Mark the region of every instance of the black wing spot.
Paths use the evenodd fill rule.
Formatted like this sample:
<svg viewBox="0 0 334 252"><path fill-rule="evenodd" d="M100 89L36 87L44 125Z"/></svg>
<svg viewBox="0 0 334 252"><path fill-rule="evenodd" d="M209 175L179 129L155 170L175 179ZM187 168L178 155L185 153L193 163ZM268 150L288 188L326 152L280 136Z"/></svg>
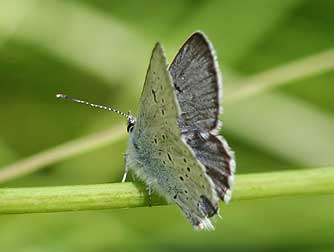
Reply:
<svg viewBox="0 0 334 252"><path fill-rule="evenodd" d="M187 160L185 158L183 159L184 163L187 163Z"/></svg>
<svg viewBox="0 0 334 252"><path fill-rule="evenodd" d="M154 139L155 144L157 144L157 138L155 136Z"/></svg>
<svg viewBox="0 0 334 252"><path fill-rule="evenodd" d="M187 194L189 192L186 190L183 191Z"/></svg>
<svg viewBox="0 0 334 252"><path fill-rule="evenodd" d="M165 164L166 164L165 160L162 160L162 163Z"/></svg>
<svg viewBox="0 0 334 252"><path fill-rule="evenodd" d="M190 172L191 168L190 170L190 167L187 167L187 171Z"/></svg>
<svg viewBox="0 0 334 252"><path fill-rule="evenodd" d="M161 114L164 115L165 113L163 109L161 109Z"/></svg>
<svg viewBox="0 0 334 252"><path fill-rule="evenodd" d="M207 197L203 195L200 196L199 208L203 211L206 216L211 217L217 213L218 209L218 207L215 207Z"/></svg>
<svg viewBox="0 0 334 252"><path fill-rule="evenodd" d="M155 91L152 89L151 92L152 92L155 103L157 103L157 100Z"/></svg>
<svg viewBox="0 0 334 252"><path fill-rule="evenodd" d="M172 162L173 162L171 155L167 152L168 159Z"/></svg>
<svg viewBox="0 0 334 252"><path fill-rule="evenodd" d="M166 137L163 133L162 135L162 139L165 140L166 138Z"/></svg>
<svg viewBox="0 0 334 252"><path fill-rule="evenodd" d="M174 86L177 91L181 93L183 93L183 89L182 91L181 88L174 83Z"/></svg>
<svg viewBox="0 0 334 252"><path fill-rule="evenodd" d="M177 197L177 193L176 196L175 194L173 198L176 199Z"/></svg>
<svg viewBox="0 0 334 252"><path fill-rule="evenodd" d="M181 181L184 181L184 178L181 176L179 177Z"/></svg>
<svg viewBox="0 0 334 252"><path fill-rule="evenodd" d="M186 174L185 175L188 179L188 174Z"/></svg>

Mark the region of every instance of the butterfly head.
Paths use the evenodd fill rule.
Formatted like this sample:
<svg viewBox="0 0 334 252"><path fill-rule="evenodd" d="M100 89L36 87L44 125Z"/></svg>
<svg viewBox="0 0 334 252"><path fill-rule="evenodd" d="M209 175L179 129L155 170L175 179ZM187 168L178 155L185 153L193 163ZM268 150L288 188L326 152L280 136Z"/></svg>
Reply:
<svg viewBox="0 0 334 252"><path fill-rule="evenodd" d="M133 130L136 122L136 118L133 116L129 114L128 115L127 119L128 117L127 131L129 134L132 133Z"/></svg>

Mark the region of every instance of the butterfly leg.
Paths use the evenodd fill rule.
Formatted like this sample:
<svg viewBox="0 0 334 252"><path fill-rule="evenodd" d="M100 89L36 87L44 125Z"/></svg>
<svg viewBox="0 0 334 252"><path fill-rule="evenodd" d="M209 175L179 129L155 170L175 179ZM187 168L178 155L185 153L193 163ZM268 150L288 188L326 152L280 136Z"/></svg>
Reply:
<svg viewBox="0 0 334 252"><path fill-rule="evenodd" d="M127 165L127 161L126 163L127 158L127 154L124 154L123 158L124 157L125 164L125 168L123 176L121 181L123 184L126 180L126 179L129 169Z"/></svg>
<svg viewBox="0 0 334 252"><path fill-rule="evenodd" d="M135 182L136 181L136 177L134 173L132 171L131 176L132 174L131 178L132 176L132 182Z"/></svg>
<svg viewBox="0 0 334 252"><path fill-rule="evenodd" d="M148 202L150 208L152 205L152 189L150 185L149 184L146 188L148 196Z"/></svg>
<svg viewBox="0 0 334 252"><path fill-rule="evenodd" d="M122 179L121 183L122 182L123 184L126 180L126 178L128 173L128 169L126 166L125 169Z"/></svg>

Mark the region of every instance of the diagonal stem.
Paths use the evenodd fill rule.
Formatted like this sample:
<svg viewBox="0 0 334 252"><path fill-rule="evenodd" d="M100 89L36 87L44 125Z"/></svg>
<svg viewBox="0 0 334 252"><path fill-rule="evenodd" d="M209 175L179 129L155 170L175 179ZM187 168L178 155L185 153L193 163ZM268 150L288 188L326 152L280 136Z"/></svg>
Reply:
<svg viewBox="0 0 334 252"><path fill-rule="evenodd" d="M0 169L0 183L5 182L9 180L26 174L31 173L42 168L46 166L57 162L61 160L64 160L75 155L84 153L92 150L115 142L125 137L126 131L124 125L118 125L110 129L103 131L81 138L71 141L65 143L57 146L53 148L43 151L30 157L26 158L7 166Z"/></svg>
<svg viewBox="0 0 334 252"><path fill-rule="evenodd" d="M294 61L270 70L262 72L253 76L247 77L243 79L232 85L233 86L239 87L239 88L224 98L227 103L233 103L242 100L260 93L277 87L282 85L287 84L292 81L308 77L317 75L329 71L333 71L334 67L334 49L329 49L329 50L300 59Z"/></svg>

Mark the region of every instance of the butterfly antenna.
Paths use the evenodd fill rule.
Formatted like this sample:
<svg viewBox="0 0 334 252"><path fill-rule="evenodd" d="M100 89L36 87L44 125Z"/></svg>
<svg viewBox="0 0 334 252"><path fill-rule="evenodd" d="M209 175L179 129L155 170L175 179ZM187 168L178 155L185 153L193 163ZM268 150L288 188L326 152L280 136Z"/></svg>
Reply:
<svg viewBox="0 0 334 252"><path fill-rule="evenodd" d="M91 103L68 96L64 94L57 94L56 96L57 98L67 100L78 103L90 106L95 108L102 109L114 112L121 115L125 117L129 120L132 120L133 118L134 117L129 114L127 114L118 110L114 109L110 107L102 106L104 105L99 105Z"/></svg>

